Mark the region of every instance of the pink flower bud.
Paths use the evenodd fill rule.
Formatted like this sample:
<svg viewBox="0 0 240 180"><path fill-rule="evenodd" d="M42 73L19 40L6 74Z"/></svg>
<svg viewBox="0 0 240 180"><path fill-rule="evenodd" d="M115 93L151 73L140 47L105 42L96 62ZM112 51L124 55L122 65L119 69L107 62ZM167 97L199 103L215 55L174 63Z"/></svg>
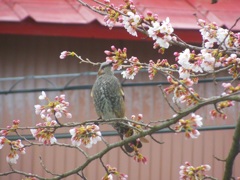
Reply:
<svg viewBox="0 0 240 180"><path fill-rule="evenodd" d="M140 120L144 117L143 116L142 114L138 114L138 120Z"/></svg>
<svg viewBox="0 0 240 180"><path fill-rule="evenodd" d="M20 120L13 120L13 124L16 125L18 125L20 122Z"/></svg>
<svg viewBox="0 0 240 180"><path fill-rule="evenodd" d="M109 55L113 55L111 54L113 53L107 50L105 50L104 53L109 56Z"/></svg>
<svg viewBox="0 0 240 180"><path fill-rule="evenodd" d="M106 4L109 4L110 2L110 0L104 0L105 5Z"/></svg>
<svg viewBox="0 0 240 180"><path fill-rule="evenodd" d="M152 12L150 11L148 11L147 14L147 16L152 16Z"/></svg>
<svg viewBox="0 0 240 180"><path fill-rule="evenodd" d="M111 48L114 52L115 51L117 50L115 46L113 45L112 44Z"/></svg>
<svg viewBox="0 0 240 180"><path fill-rule="evenodd" d="M71 113L67 113L66 116L68 118L72 118L72 114Z"/></svg>
<svg viewBox="0 0 240 180"><path fill-rule="evenodd" d="M179 56L179 53L178 52L174 52L174 56Z"/></svg>
<svg viewBox="0 0 240 180"><path fill-rule="evenodd" d="M231 83L222 83L222 85L224 88L228 88L232 86Z"/></svg>
<svg viewBox="0 0 240 180"><path fill-rule="evenodd" d="M131 119L134 120L136 116L134 114L133 116L132 114Z"/></svg>

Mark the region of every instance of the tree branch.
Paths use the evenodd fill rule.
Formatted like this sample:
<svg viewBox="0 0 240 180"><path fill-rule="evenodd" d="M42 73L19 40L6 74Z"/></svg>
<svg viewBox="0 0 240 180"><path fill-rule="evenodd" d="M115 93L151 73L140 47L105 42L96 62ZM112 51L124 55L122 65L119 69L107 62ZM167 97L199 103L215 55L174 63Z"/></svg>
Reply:
<svg viewBox="0 0 240 180"><path fill-rule="evenodd" d="M233 139L232 145L227 158L226 160L225 169L223 180L228 180L232 178L232 172L234 161L236 157L240 151L240 116L239 114L238 120L234 134Z"/></svg>

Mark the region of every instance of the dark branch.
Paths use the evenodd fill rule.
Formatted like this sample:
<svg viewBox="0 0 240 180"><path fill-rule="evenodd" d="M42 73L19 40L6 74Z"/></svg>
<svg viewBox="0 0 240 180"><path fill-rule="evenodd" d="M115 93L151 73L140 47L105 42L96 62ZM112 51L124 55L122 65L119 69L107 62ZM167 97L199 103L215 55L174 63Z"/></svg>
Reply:
<svg viewBox="0 0 240 180"><path fill-rule="evenodd" d="M227 180L231 179L232 175L232 172L234 161L237 155L239 154L240 150L240 115L239 115L235 131L234 133L232 145L227 158L226 160L225 169L223 180Z"/></svg>

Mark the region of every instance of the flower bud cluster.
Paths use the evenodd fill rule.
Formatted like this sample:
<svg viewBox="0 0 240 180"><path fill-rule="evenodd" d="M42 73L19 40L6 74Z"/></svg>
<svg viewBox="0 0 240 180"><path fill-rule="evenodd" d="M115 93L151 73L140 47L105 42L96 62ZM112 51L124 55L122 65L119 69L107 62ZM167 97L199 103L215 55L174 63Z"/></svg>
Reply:
<svg viewBox="0 0 240 180"><path fill-rule="evenodd" d="M153 80L153 78L156 74L158 70L159 69L165 67L173 69L177 69L178 68L177 64L173 64L171 65L169 64L167 59L163 59L163 60L158 59L156 63L152 60L149 61L148 66L149 79L152 80Z"/></svg>
<svg viewBox="0 0 240 180"><path fill-rule="evenodd" d="M7 126L7 129L5 130L1 130L0 133L0 149L2 149L5 144L9 145L10 147L10 153L7 155L6 160L8 163L12 164L16 164L19 157L18 152L22 154L24 154L26 153L25 148L20 139L13 141L11 141L6 137L9 133L14 132L15 132L18 127L20 120L13 120L13 125L11 126Z"/></svg>
<svg viewBox="0 0 240 180"><path fill-rule="evenodd" d="M229 107L234 106L234 102L229 100L225 101L223 101L218 103L216 107L216 109L210 111L210 116L211 114L212 119L219 117L225 120L226 118L227 120L227 116L223 111L224 109Z"/></svg>
<svg viewBox="0 0 240 180"><path fill-rule="evenodd" d="M134 159L136 161L139 163L141 163L146 164L147 162L147 158L140 153L139 150L135 150Z"/></svg>
<svg viewBox="0 0 240 180"><path fill-rule="evenodd" d="M137 134L142 131L143 131L143 127L140 125L136 123L134 123L128 122L129 126L133 127L134 128L129 128L129 130L125 133L124 138L126 138ZM134 114L133 116L132 114L131 119L134 121L138 122L142 120L143 116L142 114L138 114L137 118Z"/></svg>
<svg viewBox="0 0 240 180"><path fill-rule="evenodd" d="M130 67L126 68L126 70L121 73L123 76L123 78L130 79L134 79L135 76L139 71L142 67L138 58L133 56L131 58L126 61L130 63Z"/></svg>
<svg viewBox="0 0 240 180"><path fill-rule="evenodd" d="M117 176L119 180L127 180L128 176L128 175L118 172L117 168L113 167L109 166L111 165L106 165L106 167L108 172L103 178L102 176L102 180L112 180L113 178L112 174L113 175Z"/></svg>
<svg viewBox="0 0 240 180"><path fill-rule="evenodd" d="M210 111L210 114L213 119L219 117L223 119L227 119L227 115L223 112L224 109L229 107L234 106L234 101L226 100L228 101L224 101L217 103L216 107L215 107L216 109ZM224 88L224 93L223 91L222 96L226 96L236 92L240 91L240 84L238 84L238 85L234 87L231 83L222 83L222 85Z"/></svg>
<svg viewBox="0 0 240 180"><path fill-rule="evenodd" d="M107 50L104 51L107 56L106 59L107 62L111 62L113 63L112 68L113 66L113 70L118 70L122 69L122 65L124 62L128 62L126 61L127 57L127 48L123 48L121 51L120 47L118 50L115 46L111 46L111 51Z"/></svg>
<svg viewBox="0 0 240 180"><path fill-rule="evenodd" d="M13 120L13 122L12 126L7 126L7 128L3 130L0 131L0 135L2 136L6 136L11 132L15 132L16 128L17 129L20 122L20 120Z"/></svg>
<svg viewBox="0 0 240 180"><path fill-rule="evenodd" d="M42 120L43 119L45 121L52 121L52 116L53 114L55 118L61 118L63 114L64 115L68 118L72 118L72 114L67 111L67 107L69 107L69 102L65 101L65 95L63 94L59 96L56 96L54 101L50 101L50 99L49 99L44 91L42 91L42 93L39 97L40 100L47 100L48 103L45 105L40 105L38 104L34 106L35 108L35 112L38 116L39 114Z"/></svg>
<svg viewBox="0 0 240 180"><path fill-rule="evenodd" d="M148 140L143 137L143 138L140 139L136 139L136 144L128 144L132 147L134 151L134 160L138 162L143 162L141 163L146 164L147 160L147 158L142 155L139 151L138 144L141 143L141 139L142 140L146 142L148 142ZM140 124L134 123L129 122L128 124L134 128L129 128L129 129L124 136L124 138L125 138L135 135L144 130L144 126L143 128ZM133 121L140 122L142 120L143 116L142 114L138 114L138 116L132 115L131 118Z"/></svg>
<svg viewBox="0 0 240 180"><path fill-rule="evenodd" d="M167 79L168 81L171 85L164 89L164 92L169 95L169 94L173 93L173 97L172 99L174 103L187 103L187 105L195 104L199 101L196 99L200 97L199 96L194 90L194 89L190 87L197 81L195 79L194 81L189 78L178 81L174 80L171 76L168 76Z"/></svg>
<svg viewBox="0 0 240 180"><path fill-rule="evenodd" d="M229 55L225 55L225 56L220 58L221 63L222 61L222 66L225 67L231 67L228 69L228 73L231 75L232 75L233 78L237 78L239 76L240 70L240 58L235 54L230 54L232 55L227 56Z"/></svg>
<svg viewBox="0 0 240 180"><path fill-rule="evenodd" d="M205 179L203 178L207 176L204 174L212 168L210 166L206 164L207 165L201 165L197 167L193 167L189 162L185 162L185 165L180 166L180 170L179 172L180 176L180 180L190 180Z"/></svg>
<svg viewBox="0 0 240 180"><path fill-rule="evenodd" d="M105 1L104 2L105 6L99 6L95 7L95 9L102 12L107 13L107 14L104 18L104 20L109 28L110 29L112 29L117 22L121 23L127 31L128 32L132 35L135 36L137 36L137 34L136 30L141 23L142 21L142 16L139 15L136 11L136 9L132 1L130 0L125 0L124 3L126 4L122 5L122 4L119 6L118 7L111 3L109 2L111 1L107 0Z"/></svg>

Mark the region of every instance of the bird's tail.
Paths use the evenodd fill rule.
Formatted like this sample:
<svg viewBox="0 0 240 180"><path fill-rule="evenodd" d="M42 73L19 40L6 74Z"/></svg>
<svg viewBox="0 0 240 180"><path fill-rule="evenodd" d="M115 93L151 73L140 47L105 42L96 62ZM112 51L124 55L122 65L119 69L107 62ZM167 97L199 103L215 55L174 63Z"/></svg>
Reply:
<svg viewBox="0 0 240 180"><path fill-rule="evenodd" d="M121 139L125 139L133 135L134 133L133 134L133 129L132 129L128 127L122 125L124 124L117 123L113 125L114 128L118 133L120 135ZM124 149L129 153L132 153L134 150L134 148L141 148L142 146L142 144L140 140L138 139L136 140L134 140L129 143L124 145Z"/></svg>
<svg viewBox="0 0 240 180"><path fill-rule="evenodd" d="M135 140L129 143L124 145L124 149L129 153L132 153L134 151L134 147L141 148L142 146L142 142L141 144L140 140Z"/></svg>

